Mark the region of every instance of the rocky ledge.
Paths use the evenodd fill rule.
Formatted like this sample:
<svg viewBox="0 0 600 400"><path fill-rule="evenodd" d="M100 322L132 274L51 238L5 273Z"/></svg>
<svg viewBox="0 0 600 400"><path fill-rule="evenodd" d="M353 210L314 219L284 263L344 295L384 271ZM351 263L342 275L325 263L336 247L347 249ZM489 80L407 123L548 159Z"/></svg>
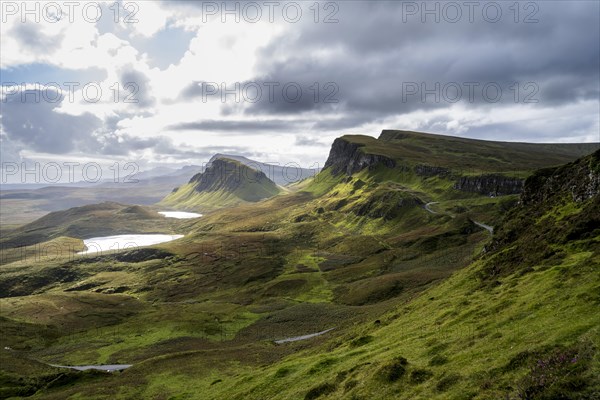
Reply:
<svg viewBox="0 0 600 400"><path fill-rule="evenodd" d="M395 168L396 162L392 159L382 155L365 153L363 149L364 145L359 143L354 143L344 138L337 138L333 143L329 156L323 168L331 168L331 171L335 176L343 172L349 176L365 168L372 168L376 165L381 164L389 168Z"/></svg>
<svg viewBox="0 0 600 400"><path fill-rule="evenodd" d="M524 180L519 178L493 174L486 175L462 177L454 184L454 189L462 191L492 196L498 196L514 194L518 194L522 192L524 183Z"/></svg>
<svg viewBox="0 0 600 400"><path fill-rule="evenodd" d="M522 204L535 204L544 202L551 198L555 198L557 193L561 193L568 196L575 202L582 202L597 196L600 192L600 150L586 157L569 164L560 167L543 169L538 171L533 175L527 179L521 198Z"/></svg>

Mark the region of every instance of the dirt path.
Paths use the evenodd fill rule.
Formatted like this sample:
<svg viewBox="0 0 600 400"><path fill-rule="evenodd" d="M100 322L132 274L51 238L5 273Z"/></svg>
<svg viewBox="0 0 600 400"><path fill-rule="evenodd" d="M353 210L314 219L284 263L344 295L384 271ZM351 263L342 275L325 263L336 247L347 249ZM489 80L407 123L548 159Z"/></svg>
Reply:
<svg viewBox="0 0 600 400"><path fill-rule="evenodd" d="M493 235L494 229L492 226L487 225L480 222L476 221L473 220L473 224L474 223L478 226L482 228L487 230L489 233Z"/></svg>
<svg viewBox="0 0 600 400"><path fill-rule="evenodd" d="M492 235L493 235L494 229L492 226L473 220L472 221L473 223L482 228L486 230ZM429 202L424 205L424 209L430 213L433 214L439 214L441 213L435 211L430 208L430 206L435 204L439 204L439 202ZM448 215L453 218L455 216L448 213L447 215Z"/></svg>
<svg viewBox="0 0 600 400"><path fill-rule="evenodd" d="M314 337L316 337L322 335L331 331L336 328L332 328L319 332L305 335L287 338L279 340L274 341L274 343L279 344L287 343L289 342L293 342L310 339Z"/></svg>

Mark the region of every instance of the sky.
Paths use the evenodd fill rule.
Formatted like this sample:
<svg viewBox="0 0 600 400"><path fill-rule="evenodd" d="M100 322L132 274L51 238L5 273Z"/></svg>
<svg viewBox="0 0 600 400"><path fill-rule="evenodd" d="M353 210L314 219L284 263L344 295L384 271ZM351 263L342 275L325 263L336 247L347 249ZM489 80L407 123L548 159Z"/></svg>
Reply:
<svg viewBox="0 0 600 400"><path fill-rule="evenodd" d="M215 153L234 153L261 161L314 167L324 165L332 140L347 133L378 136L383 129L404 129L490 140L534 142L600 142L600 3L596 1L449 1L321 1L274 2L208 1L113 1L40 2L2 1L0 12L1 150L2 166L59 164L64 165L95 163L105 168L135 163L139 169L204 163Z"/></svg>

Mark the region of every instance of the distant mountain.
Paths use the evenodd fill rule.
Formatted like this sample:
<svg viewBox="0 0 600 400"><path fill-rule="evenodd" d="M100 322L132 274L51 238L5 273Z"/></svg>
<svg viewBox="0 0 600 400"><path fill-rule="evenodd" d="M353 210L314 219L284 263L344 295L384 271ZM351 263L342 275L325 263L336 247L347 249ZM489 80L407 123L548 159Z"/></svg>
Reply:
<svg viewBox="0 0 600 400"><path fill-rule="evenodd" d="M301 168L297 163L289 163L285 165L280 165L273 163L265 163L249 159L245 157L236 155L216 154L210 159L209 164L215 160L225 158L237 161L246 166L264 173L272 181L281 186L286 186L290 184L296 183L310 177L314 177L321 170L319 169Z"/></svg>
<svg viewBox="0 0 600 400"><path fill-rule="evenodd" d="M168 187L170 191L174 185L182 184L188 181L190 177L202 170L202 166L193 165L189 165L177 169L158 167L151 170L141 172L127 178L125 182L122 181L126 178L122 176L120 182L109 181L98 184L99 187L122 187L126 185L130 187L141 186L151 186L158 187L159 185Z"/></svg>
<svg viewBox="0 0 600 400"><path fill-rule="evenodd" d="M194 209L203 211L250 202L254 202L277 195L281 192L280 188L262 172L246 165L239 161L221 156L213 157L204 171L193 176L188 183L177 188L159 203L163 205L175 208Z"/></svg>
<svg viewBox="0 0 600 400"><path fill-rule="evenodd" d="M157 168L152 170L141 172L131 178L138 180L131 182L122 182L105 181L98 183L53 185L43 184L36 185L28 184L12 184L0 185L0 200L2 204L0 211L0 224L5 226L30 222L48 212L60 210L108 201L112 202L149 205L154 204L162 199L172 191L173 187L187 183L192 176L202 170L201 166L189 165L178 169L166 168Z"/></svg>
<svg viewBox="0 0 600 400"><path fill-rule="evenodd" d="M19 190L34 190L48 187L65 188L115 187L124 183L131 184L137 184L141 185L158 184L166 182L170 182L171 187L173 183L177 184L186 182L194 174L203 169L201 166L193 165L188 165L180 168L158 167L136 173L130 176L125 173L119 177L118 181L113 177L102 179L96 182L82 180L75 182L63 182L53 183L49 182L31 183L0 183L0 191ZM104 171L105 173L110 171Z"/></svg>

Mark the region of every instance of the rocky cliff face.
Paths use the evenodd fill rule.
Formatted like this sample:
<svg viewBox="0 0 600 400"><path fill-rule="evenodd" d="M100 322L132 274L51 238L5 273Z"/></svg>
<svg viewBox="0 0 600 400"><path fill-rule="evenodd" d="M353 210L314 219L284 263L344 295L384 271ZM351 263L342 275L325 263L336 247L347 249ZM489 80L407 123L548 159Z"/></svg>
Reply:
<svg viewBox="0 0 600 400"><path fill-rule="evenodd" d="M489 175L472 176L460 178L454 185L454 189L460 190L462 191L492 196L498 196L514 194L518 194L522 192L523 188L524 180L518 178L502 176L502 175L489 174Z"/></svg>
<svg viewBox="0 0 600 400"><path fill-rule="evenodd" d="M161 204L178 209L205 211L234 206L246 202L255 202L272 197L280 193L280 188L262 172L251 168L235 160L225 158L213 159L202 173L194 175L188 183L179 187L161 201Z"/></svg>
<svg viewBox="0 0 600 400"><path fill-rule="evenodd" d="M332 173L336 175L343 173L350 175L365 168L371 168L378 164L386 165L385 166L393 169L397 163L391 158L381 155L365 153L362 148L364 145L357 143L350 142L344 138L337 138L333 144L328 158L323 168L331 168Z"/></svg>
<svg viewBox="0 0 600 400"><path fill-rule="evenodd" d="M194 185L194 189L198 192L212 192L221 190L230 191L234 191L244 184L251 184L266 185L275 187L275 184L262 172L248 167L240 163L226 159L213 159L207 167L205 171L196 175L191 178L190 183Z"/></svg>
<svg viewBox="0 0 600 400"><path fill-rule="evenodd" d="M539 170L526 180L521 197L520 204L510 211L494 235L494 239L486 248L487 253L482 278L490 283L499 277L518 271L524 272L533 271L532 267L539 265L558 265L568 255L568 243L578 241L578 251L597 248L596 240L600 233L600 150L595 153L571 163L558 167Z"/></svg>
<svg viewBox="0 0 600 400"><path fill-rule="evenodd" d="M523 193L521 197L521 202L525 205L545 202L556 197L556 193L561 193L575 202L582 202L597 196L600 192L600 150L587 157L566 165L559 167L540 170L527 179Z"/></svg>
<svg viewBox="0 0 600 400"><path fill-rule="evenodd" d="M447 168L422 164L414 167L414 171L418 176L431 177L435 176L446 177L450 175L451 171Z"/></svg>

